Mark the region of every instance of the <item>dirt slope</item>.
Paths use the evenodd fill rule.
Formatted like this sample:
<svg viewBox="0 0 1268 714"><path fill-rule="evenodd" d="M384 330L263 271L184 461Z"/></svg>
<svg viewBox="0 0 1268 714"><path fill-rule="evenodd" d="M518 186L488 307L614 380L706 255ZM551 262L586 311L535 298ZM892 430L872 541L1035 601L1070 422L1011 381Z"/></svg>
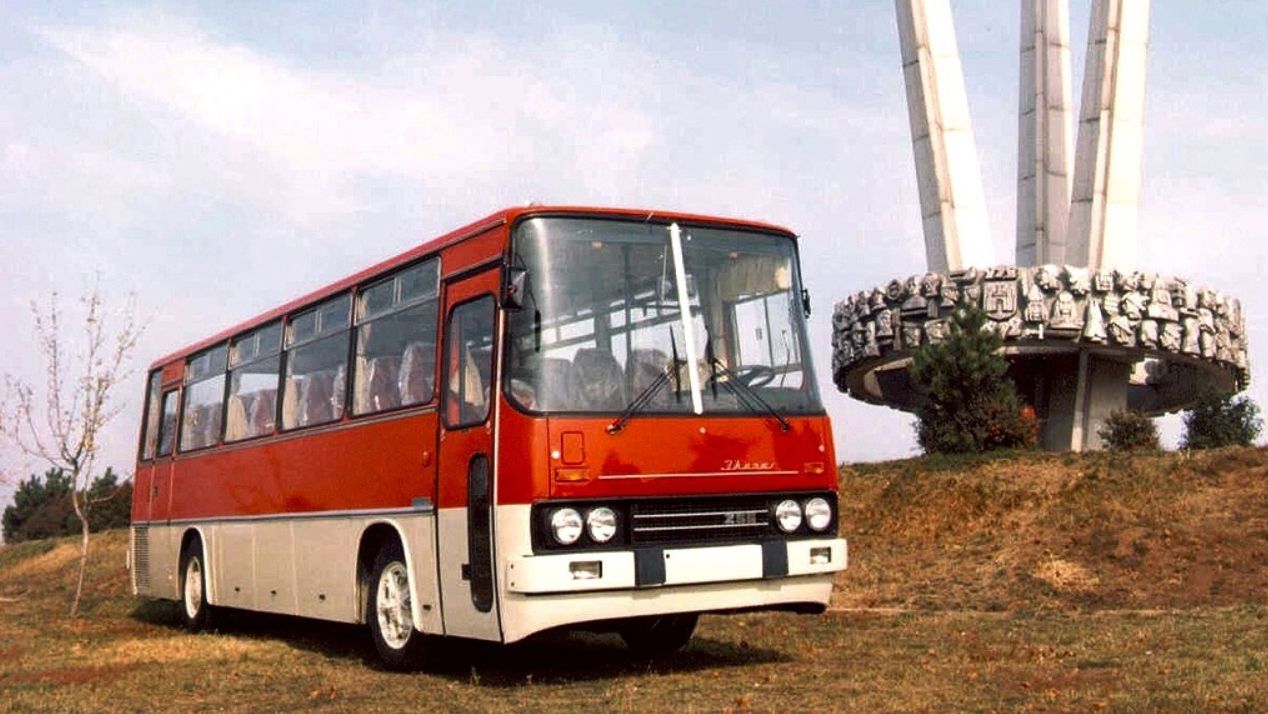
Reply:
<svg viewBox="0 0 1268 714"><path fill-rule="evenodd" d="M1100 454L1080 455L1027 454L956 459L936 458L842 467L842 532L850 539L851 567L840 580L837 604L846 607L894 607L995 610L1037 608L1146 609L1265 603L1268 599L1268 450L1260 448L1143 455Z"/></svg>

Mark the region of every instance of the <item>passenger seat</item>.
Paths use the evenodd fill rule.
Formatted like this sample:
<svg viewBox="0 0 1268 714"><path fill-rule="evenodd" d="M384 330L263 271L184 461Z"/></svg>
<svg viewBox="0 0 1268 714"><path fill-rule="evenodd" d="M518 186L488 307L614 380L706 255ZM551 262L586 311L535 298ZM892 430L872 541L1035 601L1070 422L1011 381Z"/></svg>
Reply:
<svg viewBox="0 0 1268 714"><path fill-rule="evenodd" d="M396 381L400 404L409 405L425 403L431 399L433 392L433 385L435 370L435 348L417 340L407 345L402 355Z"/></svg>
<svg viewBox="0 0 1268 714"><path fill-rule="evenodd" d="M249 414L249 419L251 431L251 436L257 436L272 433L275 427L276 411L276 389L261 390L253 401Z"/></svg>
<svg viewBox="0 0 1268 714"><path fill-rule="evenodd" d="M625 375L618 362L610 351L594 348L579 349L574 358L571 373L572 388L580 397L581 406L588 410L616 411L624 408L628 402L625 392Z"/></svg>
<svg viewBox="0 0 1268 714"><path fill-rule="evenodd" d="M301 392L299 400L298 426L305 426L322 423L331 420L333 415L332 395L335 376L331 371L320 371L307 374L301 382Z"/></svg>
<svg viewBox="0 0 1268 714"><path fill-rule="evenodd" d="M388 356L368 360L366 371L365 403L359 413L377 412L395 408L401 405L400 394L397 385L400 358Z"/></svg>
<svg viewBox="0 0 1268 714"><path fill-rule="evenodd" d="M632 350L626 368L626 375L629 380L631 395L639 395L664 373L669 363L669 357L662 350L641 348ZM662 389L652 400L651 404L663 406L668 404L668 395L672 389Z"/></svg>

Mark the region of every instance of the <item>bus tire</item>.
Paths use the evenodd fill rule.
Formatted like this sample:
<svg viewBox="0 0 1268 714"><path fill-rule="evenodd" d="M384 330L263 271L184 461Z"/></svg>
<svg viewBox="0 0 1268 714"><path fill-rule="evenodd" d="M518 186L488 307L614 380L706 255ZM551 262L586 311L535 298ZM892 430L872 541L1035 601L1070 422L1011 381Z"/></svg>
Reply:
<svg viewBox="0 0 1268 714"><path fill-rule="evenodd" d="M618 631L621 637L629 648L639 657L656 658L668 656L683 648L691 638L697 623L698 613L668 615L633 618L622 624Z"/></svg>
<svg viewBox="0 0 1268 714"><path fill-rule="evenodd" d="M369 582L366 613L370 634L380 659L387 668L396 671L407 671L416 669L422 664L424 651L423 634L415 627L412 616L409 575L401 545L393 539L381 547L375 559Z"/></svg>
<svg viewBox="0 0 1268 714"><path fill-rule="evenodd" d="M180 587L181 603L180 612L184 628L191 632L199 632L211 629L214 609L207 601L207 584L206 561L201 541L195 538L182 553L180 561Z"/></svg>

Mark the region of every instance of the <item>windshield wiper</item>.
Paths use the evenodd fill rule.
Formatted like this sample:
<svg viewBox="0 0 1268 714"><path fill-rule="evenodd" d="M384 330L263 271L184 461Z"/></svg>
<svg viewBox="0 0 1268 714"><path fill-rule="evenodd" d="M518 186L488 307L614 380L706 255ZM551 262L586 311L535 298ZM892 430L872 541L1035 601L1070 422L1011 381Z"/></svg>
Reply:
<svg viewBox="0 0 1268 714"><path fill-rule="evenodd" d="M711 334L706 326L705 334L706 338L706 361L710 370L709 384L714 402L716 403L717 399L717 386L718 382L717 361L713 347L713 342Z"/></svg>
<svg viewBox="0 0 1268 714"><path fill-rule="evenodd" d="M672 327L668 330L671 345L672 361L665 369L634 398L614 421L606 427L607 433L614 434L619 433L636 413L643 410L668 383L672 378L675 384L674 396L676 402L680 402L682 389L680 370L685 361L680 359Z"/></svg>
<svg viewBox="0 0 1268 714"><path fill-rule="evenodd" d="M673 369L673 377L675 385L675 390L674 395L676 403L680 403L682 390L681 375L679 368L681 363L673 331L671 326L669 331L671 346Z"/></svg>
<svg viewBox="0 0 1268 714"><path fill-rule="evenodd" d="M645 408L668 383L670 379L671 370L676 375L682 363L675 357L672 366L667 368L663 371L637 395L616 419L605 428L608 434L618 434L635 414Z"/></svg>
<svg viewBox="0 0 1268 714"><path fill-rule="evenodd" d="M744 382L733 372L729 369L716 357L710 356L710 369L720 371L727 379L721 383L729 388L739 401L751 411L755 413L764 413L767 417L776 421L782 431L786 432L790 430L790 424L774 407L757 393L754 389ZM718 382L715 376L711 381Z"/></svg>

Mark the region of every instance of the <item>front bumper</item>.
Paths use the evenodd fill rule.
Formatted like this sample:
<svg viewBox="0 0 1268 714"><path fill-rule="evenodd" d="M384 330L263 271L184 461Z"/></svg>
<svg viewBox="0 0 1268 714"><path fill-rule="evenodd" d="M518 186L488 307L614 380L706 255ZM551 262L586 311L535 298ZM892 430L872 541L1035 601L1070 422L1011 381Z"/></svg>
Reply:
<svg viewBox="0 0 1268 714"><path fill-rule="evenodd" d="M500 602L504 642L512 642L551 628L624 618L681 613L773 609L813 609L828 606L836 573L847 566L848 548L844 538L782 540L787 575L771 575L779 559L768 545L756 543L700 547L688 547L520 556L509 559L502 572L503 598ZM657 554L663 566L663 583L640 583L640 560L645 571L650 552ZM589 577L596 561L602 565L597 577ZM812 554L822 557L826 550L828 562L814 562Z"/></svg>
<svg viewBox="0 0 1268 714"><path fill-rule="evenodd" d="M529 595L648 588L709 583L733 582L836 573L847 567L848 547L844 538L823 538L695 547L641 548L634 550L527 555L510 558L506 564L504 581L509 592Z"/></svg>

